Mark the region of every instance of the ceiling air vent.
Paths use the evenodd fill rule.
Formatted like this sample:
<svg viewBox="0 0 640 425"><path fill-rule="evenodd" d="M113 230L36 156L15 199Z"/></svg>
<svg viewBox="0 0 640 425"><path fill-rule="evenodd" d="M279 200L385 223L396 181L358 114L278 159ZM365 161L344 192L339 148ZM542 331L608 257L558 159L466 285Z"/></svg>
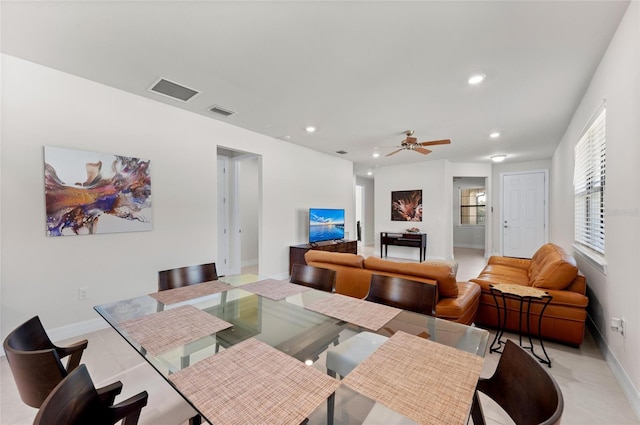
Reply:
<svg viewBox="0 0 640 425"><path fill-rule="evenodd" d="M218 105L215 105L211 107L210 106L209 111L223 116L226 117L230 116L236 113L235 111L232 111L228 109L223 108Z"/></svg>
<svg viewBox="0 0 640 425"><path fill-rule="evenodd" d="M186 102L198 94L200 93L195 90L189 88L173 82L163 78L159 78L149 89L149 91L166 96L179 101Z"/></svg>
<svg viewBox="0 0 640 425"><path fill-rule="evenodd" d="M338 151L335 152L341 155L347 154L349 152L342 150L340 150Z"/></svg>

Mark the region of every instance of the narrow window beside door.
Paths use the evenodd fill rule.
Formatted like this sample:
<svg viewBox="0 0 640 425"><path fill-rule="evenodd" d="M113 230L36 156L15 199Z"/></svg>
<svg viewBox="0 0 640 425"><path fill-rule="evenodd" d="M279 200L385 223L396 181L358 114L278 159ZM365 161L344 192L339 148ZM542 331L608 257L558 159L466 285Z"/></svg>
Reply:
<svg viewBox="0 0 640 425"><path fill-rule="evenodd" d="M460 225L485 225L486 209L486 197L485 188L465 188L460 190Z"/></svg>
<svg viewBox="0 0 640 425"><path fill-rule="evenodd" d="M575 244L605 256L605 180L606 110L603 106L585 132L575 148L574 186L575 200L574 214L575 218Z"/></svg>

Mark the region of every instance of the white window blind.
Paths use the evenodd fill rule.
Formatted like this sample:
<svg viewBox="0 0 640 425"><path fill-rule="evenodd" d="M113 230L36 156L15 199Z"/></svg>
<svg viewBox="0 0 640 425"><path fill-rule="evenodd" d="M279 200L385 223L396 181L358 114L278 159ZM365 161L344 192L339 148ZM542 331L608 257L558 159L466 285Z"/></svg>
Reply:
<svg viewBox="0 0 640 425"><path fill-rule="evenodd" d="M575 148L574 188L575 198L575 243L603 255L605 252L605 196L606 154L605 150L606 144L606 109L603 105L585 132Z"/></svg>

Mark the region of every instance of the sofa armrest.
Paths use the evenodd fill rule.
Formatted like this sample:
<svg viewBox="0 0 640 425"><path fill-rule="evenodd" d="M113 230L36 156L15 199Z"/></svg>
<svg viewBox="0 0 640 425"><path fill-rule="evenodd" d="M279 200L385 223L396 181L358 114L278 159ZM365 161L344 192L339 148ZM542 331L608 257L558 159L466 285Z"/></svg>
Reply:
<svg viewBox="0 0 640 425"><path fill-rule="evenodd" d="M490 265L501 265L518 268L519 269L528 270L530 265L531 261L530 259L526 259L510 257L496 256L490 256L488 263Z"/></svg>

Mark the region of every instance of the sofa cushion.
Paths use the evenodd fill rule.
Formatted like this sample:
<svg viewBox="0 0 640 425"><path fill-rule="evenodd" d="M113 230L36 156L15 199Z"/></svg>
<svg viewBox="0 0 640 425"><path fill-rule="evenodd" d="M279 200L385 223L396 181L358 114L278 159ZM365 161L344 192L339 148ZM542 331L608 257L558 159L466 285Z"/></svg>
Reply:
<svg viewBox="0 0 640 425"><path fill-rule="evenodd" d="M360 255L349 253L339 253L327 251L315 250L308 250L304 256L308 265L311 262L333 263L334 264L360 268L364 268L364 258Z"/></svg>
<svg viewBox="0 0 640 425"><path fill-rule="evenodd" d="M498 264L488 264L479 275L487 275L496 280L496 283L509 283L514 282L518 283L522 282L522 284L528 285L529 281L528 271L523 269L516 268ZM504 280L504 282L500 281Z"/></svg>
<svg viewBox="0 0 640 425"><path fill-rule="evenodd" d="M436 280L438 283L438 294L439 298L458 297L458 288L456 281L457 263L444 261L428 261L421 263L414 263L398 262L386 260L376 257L368 257L364 262L364 269L382 271L407 276L410 280L410 276L414 276Z"/></svg>
<svg viewBox="0 0 640 425"><path fill-rule="evenodd" d="M576 277L578 273L578 269L575 259L564 251L560 246L549 243L544 245L536 252L532 258L528 273L531 286L541 288L561 290L567 288Z"/></svg>
<svg viewBox="0 0 640 425"><path fill-rule="evenodd" d="M481 291L479 285L469 282L457 282L459 293L458 297L452 298L444 298L439 301L436 306L436 317L465 324L470 326L474 321L479 304Z"/></svg>

